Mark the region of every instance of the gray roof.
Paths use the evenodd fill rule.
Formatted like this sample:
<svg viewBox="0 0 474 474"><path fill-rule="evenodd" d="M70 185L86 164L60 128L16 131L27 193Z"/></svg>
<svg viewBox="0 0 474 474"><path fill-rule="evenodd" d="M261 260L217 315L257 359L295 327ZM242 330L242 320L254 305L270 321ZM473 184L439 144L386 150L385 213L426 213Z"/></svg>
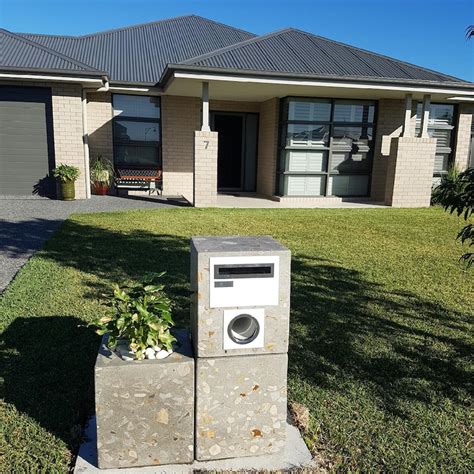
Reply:
<svg viewBox="0 0 474 474"><path fill-rule="evenodd" d="M27 39L0 28L0 69L5 70L26 70L30 71L41 70L61 71L62 72L101 75L102 73L98 70L80 62Z"/></svg>
<svg viewBox="0 0 474 474"><path fill-rule="evenodd" d="M253 34L194 15L190 15L77 37L24 34L20 35L53 50L68 55L101 70L106 70L111 81L144 84L156 84L168 63L175 63L252 38Z"/></svg>
<svg viewBox="0 0 474 474"><path fill-rule="evenodd" d="M412 81L457 82L465 82L458 78L417 66L299 30L290 28L254 38L195 58L182 63L191 66L210 68L259 72L296 74L315 77L386 79Z"/></svg>
<svg viewBox="0 0 474 474"><path fill-rule="evenodd" d="M91 73L105 71L112 83L122 83L154 85L165 82L173 69L202 70L216 72L231 71L243 74L258 74L346 80L360 80L392 82L427 83L438 85L453 83L462 87L472 87L470 83L457 78L295 29L287 29L260 36L194 15L190 15L81 36L62 36L21 33L14 34L1 30L3 40L0 58L0 69L36 68L44 71L55 70L81 71Z"/></svg>

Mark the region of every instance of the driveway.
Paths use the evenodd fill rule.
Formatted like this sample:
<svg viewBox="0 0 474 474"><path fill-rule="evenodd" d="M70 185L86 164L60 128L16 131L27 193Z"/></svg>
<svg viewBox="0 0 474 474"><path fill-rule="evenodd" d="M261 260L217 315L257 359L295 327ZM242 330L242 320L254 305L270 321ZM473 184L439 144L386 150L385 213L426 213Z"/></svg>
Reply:
<svg viewBox="0 0 474 474"><path fill-rule="evenodd" d="M93 196L88 200L80 200L69 202L37 198L31 199L0 199L0 293L2 293L19 270L26 262L44 243L49 237L70 214L75 213L107 212L134 209L154 209L168 207L183 206L184 202L178 200L158 197L135 197Z"/></svg>

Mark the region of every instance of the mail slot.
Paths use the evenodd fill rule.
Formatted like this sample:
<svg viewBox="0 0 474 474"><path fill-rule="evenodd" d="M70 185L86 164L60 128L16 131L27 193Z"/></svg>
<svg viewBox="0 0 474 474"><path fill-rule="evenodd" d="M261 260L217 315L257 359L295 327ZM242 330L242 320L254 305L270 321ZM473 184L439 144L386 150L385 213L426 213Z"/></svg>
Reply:
<svg viewBox="0 0 474 474"><path fill-rule="evenodd" d="M270 306L278 304L279 282L278 278L279 256L232 256L230 257L210 257L211 272L210 293L210 308L220 307L224 308L237 307Z"/></svg>
<svg viewBox="0 0 474 474"><path fill-rule="evenodd" d="M273 262L268 264L239 264L216 265L214 268L214 279L254 278L272 278L274 275L274 266Z"/></svg>

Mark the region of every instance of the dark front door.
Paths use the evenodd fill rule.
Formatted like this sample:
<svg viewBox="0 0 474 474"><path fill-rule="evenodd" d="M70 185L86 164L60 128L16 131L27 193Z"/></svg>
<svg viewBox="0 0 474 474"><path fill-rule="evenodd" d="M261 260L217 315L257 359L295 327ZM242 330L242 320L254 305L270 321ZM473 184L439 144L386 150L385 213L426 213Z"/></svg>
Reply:
<svg viewBox="0 0 474 474"><path fill-rule="evenodd" d="M242 186L243 142L242 144L243 126L243 116L239 115L216 114L214 120L214 128L218 133L218 189L233 189L240 190Z"/></svg>
<svg viewBox="0 0 474 474"><path fill-rule="evenodd" d="M258 114L242 113L214 112L212 115L212 129L218 133L218 190L223 191L255 191L256 166L257 148L257 134Z"/></svg>

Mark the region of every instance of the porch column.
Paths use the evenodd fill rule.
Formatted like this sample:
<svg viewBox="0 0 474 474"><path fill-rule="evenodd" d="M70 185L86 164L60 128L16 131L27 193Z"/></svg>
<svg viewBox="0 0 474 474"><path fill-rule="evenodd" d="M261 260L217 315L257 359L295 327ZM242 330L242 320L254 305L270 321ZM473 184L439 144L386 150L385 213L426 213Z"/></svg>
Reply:
<svg viewBox="0 0 474 474"><path fill-rule="evenodd" d="M405 137L413 137L414 135L411 125L412 102L412 94L406 94L405 99L405 114L404 119L403 132L402 136Z"/></svg>
<svg viewBox="0 0 474 474"><path fill-rule="evenodd" d="M423 102L421 118L421 124L419 137L422 138L428 138L428 127L429 115L431 96L429 95L424 95L423 98Z"/></svg>
<svg viewBox="0 0 474 474"><path fill-rule="evenodd" d="M210 132L209 119L209 82L203 82L202 85L202 124L201 131Z"/></svg>
<svg viewBox="0 0 474 474"><path fill-rule="evenodd" d="M195 131L194 144L193 188L193 203L194 207L215 207L217 204L217 156L218 140L217 142L218 133L209 131Z"/></svg>
<svg viewBox="0 0 474 474"><path fill-rule="evenodd" d="M436 139L432 138L408 137L393 137L387 167L385 194L385 204L395 207L429 207L430 203L436 145Z"/></svg>

